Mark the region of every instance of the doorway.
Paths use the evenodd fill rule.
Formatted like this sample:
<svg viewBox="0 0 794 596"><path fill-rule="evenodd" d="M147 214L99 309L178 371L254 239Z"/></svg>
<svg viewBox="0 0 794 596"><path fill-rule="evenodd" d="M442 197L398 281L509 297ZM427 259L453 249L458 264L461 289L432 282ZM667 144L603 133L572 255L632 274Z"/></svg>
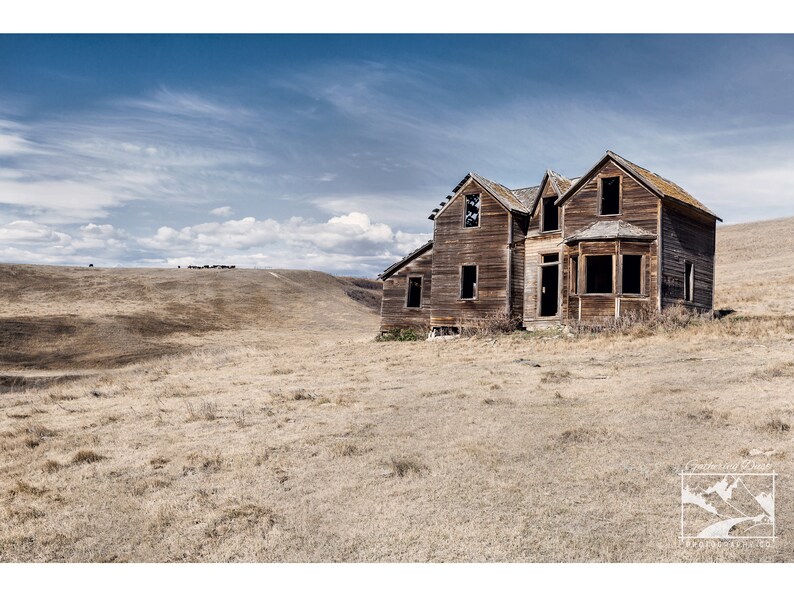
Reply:
<svg viewBox="0 0 794 596"><path fill-rule="evenodd" d="M549 264L541 267L540 308L540 316L544 317L549 316L555 316L558 314L559 278L559 264Z"/></svg>

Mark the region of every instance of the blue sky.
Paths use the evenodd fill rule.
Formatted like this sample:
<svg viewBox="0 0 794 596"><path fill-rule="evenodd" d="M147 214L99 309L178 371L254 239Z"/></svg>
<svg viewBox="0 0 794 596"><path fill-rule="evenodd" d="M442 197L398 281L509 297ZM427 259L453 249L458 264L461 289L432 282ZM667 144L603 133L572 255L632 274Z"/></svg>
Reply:
<svg viewBox="0 0 794 596"><path fill-rule="evenodd" d="M295 267L372 276L423 242L433 230L427 215L470 170L514 188L537 184L547 167L572 177L585 172L608 148L679 183L730 223L794 215L794 109L794 36L711 36L464 35L50 36L2 35L0 39L0 261L111 266L168 266L213 263L266 267Z"/></svg>

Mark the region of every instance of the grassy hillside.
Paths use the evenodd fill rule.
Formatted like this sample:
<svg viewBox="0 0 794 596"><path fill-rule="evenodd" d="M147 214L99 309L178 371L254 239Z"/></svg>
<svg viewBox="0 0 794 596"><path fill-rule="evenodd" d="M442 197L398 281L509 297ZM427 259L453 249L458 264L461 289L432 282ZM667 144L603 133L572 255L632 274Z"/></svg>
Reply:
<svg viewBox="0 0 794 596"><path fill-rule="evenodd" d="M768 314L778 315L794 313L794 217L752 223L724 226L718 229L717 240L717 258L715 308L732 308L743 314L761 315Z"/></svg>
<svg viewBox="0 0 794 596"><path fill-rule="evenodd" d="M172 354L213 340L214 335L230 331L247 332L255 340L285 334L374 332L377 325L380 293L378 283L354 278L339 278L313 271L255 270L119 269L97 269L15 265L0 265L0 293L5 299L0 302L0 367L48 369L107 368L131 363L145 358Z"/></svg>

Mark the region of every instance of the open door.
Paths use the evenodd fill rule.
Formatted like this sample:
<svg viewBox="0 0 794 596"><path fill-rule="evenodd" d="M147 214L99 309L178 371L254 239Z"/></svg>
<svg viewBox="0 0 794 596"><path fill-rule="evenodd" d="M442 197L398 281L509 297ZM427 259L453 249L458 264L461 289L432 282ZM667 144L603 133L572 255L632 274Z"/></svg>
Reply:
<svg viewBox="0 0 794 596"><path fill-rule="evenodd" d="M558 314L559 292L559 264L547 265L541 267L541 279L539 300L540 302L540 316L555 316Z"/></svg>

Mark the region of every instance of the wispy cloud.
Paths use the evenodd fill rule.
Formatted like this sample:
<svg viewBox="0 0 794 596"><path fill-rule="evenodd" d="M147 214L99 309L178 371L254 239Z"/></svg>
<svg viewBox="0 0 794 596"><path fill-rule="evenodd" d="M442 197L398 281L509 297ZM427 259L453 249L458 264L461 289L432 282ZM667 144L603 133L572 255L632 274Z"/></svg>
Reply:
<svg viewBox="0 0 794 596"><path fill-rule="evenodd" d="M154 89L108 99L100 93L87 102L36 112L19 98L0 97L0 260L137 264L189 264L200 259L260 266L295 266L373 274L423 242L433 228L426 215L470 169L514 187L536 184L548 166L572 176L585 172L608 148L681 184L729 222L792 215L791 171L794 167L794 122L784 102L763 88L749 95L729 83L743 78L718 63L704 75L687 64L684 53L675 58L684 74L651 68L597 89L581 55L572 54L554 70L528 62L527 74L505 66L502 52L493 50L455 59L429 56L414 60L316 58L295 68L244 70L237 85L215 84L210 76L194 85L156 81ZM783 72L776 82L788 89L791 67L783 51L758 67L758 58L732 64L753 82ZM648 55L629 57L639 68ZM763 95L765 108L755 109Z"/></svg>

